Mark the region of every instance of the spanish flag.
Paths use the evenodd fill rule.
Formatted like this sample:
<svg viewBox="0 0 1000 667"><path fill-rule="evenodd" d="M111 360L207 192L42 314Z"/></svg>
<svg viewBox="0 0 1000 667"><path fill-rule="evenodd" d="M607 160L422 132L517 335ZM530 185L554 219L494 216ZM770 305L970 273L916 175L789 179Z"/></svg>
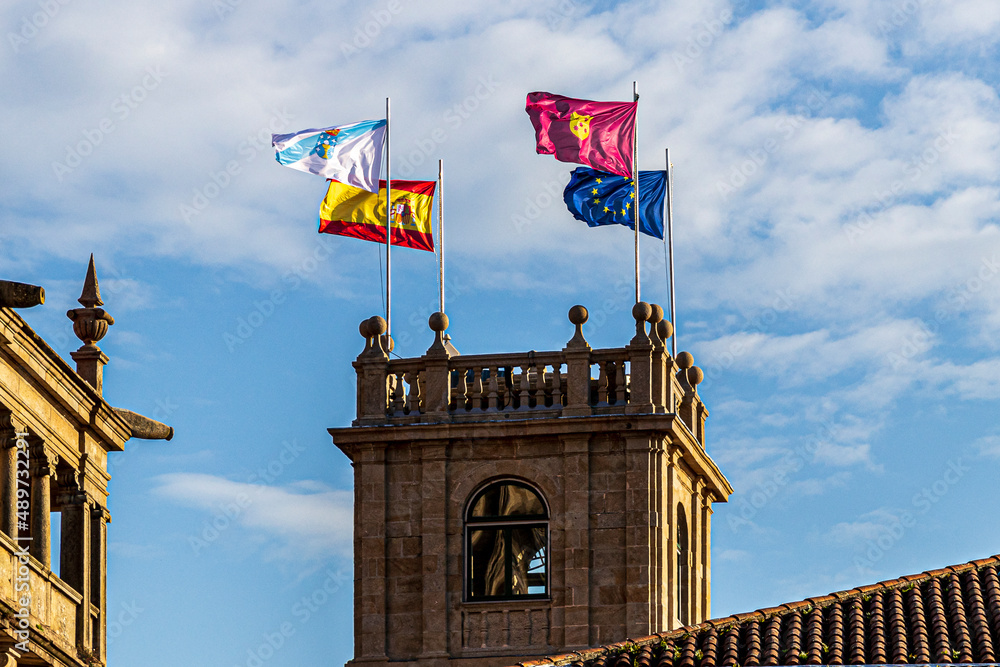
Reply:
<svg viewBox="0 0 1000 667"><path fill-rule="evenodd" d="M320 207L319 233L342 235L382 243L386 243L385 222L385 180L379 180L379 195L331 179L327 193ZM431 216L433 208L433 199L436 183L432 181L392 180L392 245L434 252Z"/></svg>

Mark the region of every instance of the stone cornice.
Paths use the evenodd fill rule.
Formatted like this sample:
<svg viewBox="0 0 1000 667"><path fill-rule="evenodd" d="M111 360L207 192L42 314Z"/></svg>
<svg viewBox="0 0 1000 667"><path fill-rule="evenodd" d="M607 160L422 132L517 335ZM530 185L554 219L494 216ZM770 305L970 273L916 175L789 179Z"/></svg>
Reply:
<svg viewBox="0 0 1000 667"><path fill-rule="evenodd" d="M356 451L362 448L384 448L394 443L438 444L443 440L479 440L550 437L554 439L568 435L598 435L602 434L629 435L653 434L667 437L666 447L675 446L682 450L685 463L697 474L705 477L706 489L716 502L725 502L734 489L677 414L663 414L615 415L552 418L547 420L506 418L493 421L483 421L455 423L361 426L327 429L336 445L352 460Z"/></svg>
<svg viewBox="0 0 1000 667"><path fill-rule="evenodd" d="M97 440L104 444L108 451L124 451L124 444L130 437L129 427L107 402L64 360L15 312L8 308L0 308L0 355L12 357L8 366L20 375L22 381L28 381L45 396L47 405L59 405L75 421L78 428L89 427ZM20 400L16 388L12 388L11 393L3 398L26 424L30 431L45 440L54 439L45 415L38 414L34 406Z"/></svg>

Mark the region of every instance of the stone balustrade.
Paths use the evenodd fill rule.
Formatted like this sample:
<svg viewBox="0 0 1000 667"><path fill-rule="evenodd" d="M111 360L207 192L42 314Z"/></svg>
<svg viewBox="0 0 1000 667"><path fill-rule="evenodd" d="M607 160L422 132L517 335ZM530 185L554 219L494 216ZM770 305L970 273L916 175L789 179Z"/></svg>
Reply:
<svg viewBox="0 0 1000 667"><path fill-rule="evenodd" d="M392 340L385 335L386 321L376 316L362 322L359 329L366 346L353 364L358 374L356 425L379 425L482 421L622 414L676 413L704 447L704 425L708 412L698 395L697 386L705 378L688 351L671 358L667 342L674 331L659 305L639 302L632 309L637 333L624 348L592 349L582 333L589 314L583 306L574 306L568 313L576 332L562 350L461 356L447 338L448 316L435 312L428 321L435 341L422 357L391 360Z"/></svg>

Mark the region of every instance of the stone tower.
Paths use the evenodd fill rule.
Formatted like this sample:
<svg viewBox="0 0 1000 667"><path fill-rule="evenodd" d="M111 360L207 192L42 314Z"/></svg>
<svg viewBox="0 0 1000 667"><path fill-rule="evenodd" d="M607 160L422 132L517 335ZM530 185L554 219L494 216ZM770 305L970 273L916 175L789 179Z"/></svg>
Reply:
<svg viewBox="0 0 1000 667"><path fill-rule="evenodd" d="M92 256L78 308L69 311L73 329L84 345L71 354L77 365L75 371L13 310L44 304L45 293L41 287L0 280L0 575L0 667L47 665L53 667L80 667L106 664L106 594L108 509L108 455L122 451L129 438L171 439L173 429L130 411L112 407L103 398L103 368L109 359L97 346L115 320L103 310ZM52 513L61 515L59 554L52 553Z"/></svg>
<svg viewBox="0 0 1000 667"><path fill-rule="evenodd" d="M666 343L673 331L659 306L640 303L633 308L636 334L624 348L592 349L583 336L587 310L577 305L568 313L576 332L561 351L460 356L445 335L449 320L442 312L430 316L435 341L421 358L389 359L384 319L375 316L359 326L366 345L357 359L357 418L350 428L329 429L335 444L352 460L355 473L355 657L349 664L359 667L401 661L416 665L503 665L538 656L623 640L702 621L710 615L710 524L713 502L725 502L733 490L704 449L707 411L696 390L704 376L688 352L671 359Z"/></svg>

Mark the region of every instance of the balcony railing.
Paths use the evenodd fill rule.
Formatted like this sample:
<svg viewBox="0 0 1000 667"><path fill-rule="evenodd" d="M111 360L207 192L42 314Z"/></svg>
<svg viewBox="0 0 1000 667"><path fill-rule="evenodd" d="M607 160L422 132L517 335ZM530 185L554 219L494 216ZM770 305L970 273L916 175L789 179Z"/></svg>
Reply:
<svg viewBox="0 0 1000 667"><path fill-rule="evenodd" d="M588 416L597 415L677 413L700 442L704 442L704 421L708 414L696 391L704 376L687 351L672 359L666 344L672 333L672 325L663 319L662 307L639 302L633 309L637 334L622 348L591 349L582 332L589 315L583 306L573 306L568 315L577 330L564 349L555 351L470 355L460 355L445 337L449 319L442 313L434 313L428 322L436 338L426 354L418 358L390 359L387 349L392 344L385 335L386 325L381 317L368 318L359 327L366 345L354 364L358 376L356 425L386 425Z"/></svg>

